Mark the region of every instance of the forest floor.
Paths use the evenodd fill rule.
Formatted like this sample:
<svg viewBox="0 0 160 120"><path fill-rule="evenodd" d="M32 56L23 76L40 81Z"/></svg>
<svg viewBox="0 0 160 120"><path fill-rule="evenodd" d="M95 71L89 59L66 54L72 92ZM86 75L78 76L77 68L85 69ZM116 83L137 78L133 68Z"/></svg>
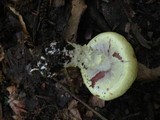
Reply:
<svg viewBox="0 0 160 120"><path fill-rule="evenodd" d="M0 3L0 120L160 120L160 50L160 0L24 0L1 0ZM62 51L67 45L66 41L77 43L83 45L87 43L95 36L101 32L113 31L122 34L130 42L134 49L138 62L139 68L137 78L129 90L125 94L120 97L110 101L103 101L92 95L83 83L82 77L78 68L69 68L65 69L63 65L65 61L69 59L68 56L63 56Z"/></svg>

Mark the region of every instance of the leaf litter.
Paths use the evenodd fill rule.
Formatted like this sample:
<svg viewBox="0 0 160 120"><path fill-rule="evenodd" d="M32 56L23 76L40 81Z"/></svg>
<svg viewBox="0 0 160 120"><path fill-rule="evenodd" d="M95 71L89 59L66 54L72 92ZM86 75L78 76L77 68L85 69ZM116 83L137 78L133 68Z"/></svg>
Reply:
<svg viewBox="0 0 160 120"><path fill-rule="evenodd" d="M124 0L119 4L118 0L114 1L95 0L92 2L88 0L85 1L81 0L64 1L40 0L35 1L31 0L21 1L23 0L13 1L7 1L1 0L0 5L2 9L0 17L0 67L0 80L0 119L10 119L12 118L16 120L24 119L28 120L39 119L55 120L62 119L78 120L93 119L111 120L130 119L132 120L147 119L151 118L156 120L160 117L159 110L159 95L160 91L159 82L160 71L159 66L159 44L158 39L159 27L159 10L160 2L152 0L146 2L144 1L128 1ZM93 97L82 83L77 81L82 79L78 70L66 74L63 64L71 59L70 53L72 50L65 40L84 44L88 42L90 38L101 32L107 31L111 31L112 27L115 32L120 33L125 36L132 45L135 50L139 65L139 70L137 80L126 94L121 97L111 101L106 102L98 99L94 96ZM69 83L66 75L73 79ZM57 83L63 85L63 87L57 87ZM87 34L89 38L85 39ZM59 105L61 100L63 104ZM37 14L32 14L36 11ZM113 11L118 11L118 14Z"/></svg>

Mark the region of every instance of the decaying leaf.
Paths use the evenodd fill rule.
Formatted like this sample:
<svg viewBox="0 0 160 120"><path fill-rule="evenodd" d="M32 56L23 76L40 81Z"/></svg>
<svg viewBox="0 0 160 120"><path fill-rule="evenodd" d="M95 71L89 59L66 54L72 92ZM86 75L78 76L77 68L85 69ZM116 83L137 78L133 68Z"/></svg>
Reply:
<svg viewBox="0 0 160 120"><path fill-rule="evenodd" d="M64 33L64 38L66 41L75 42L76 38L77 31L80 20L81 17L84 11L86 10L87 6L84 1L85 0L72 0L72 4L71 17L69 19L68 25L65 30Z"/></svg>
<svg viewBox="0 0 160 120"><path fill-rule="evenodd" d="M9 93L9 97L14 96L15 96L16 92L17 92L17 88L14 86L10 86L6 88Z"/></svg>
<svg viewBox="0 0 160 120"><path fill-rule="evenodd" d="M8 89L7 90L9 93L9 98L8 96L9 100L8 101L9 105L13 111L17 116L21 116L22 113L26 113L28 111L25 110L25 106L23 101L21 100L19 100L15 97L17 97L17 90L16 86L10 86L6 88Z"/></svg>
<svg viewBox="0 0 160 120"><path fill-rule="evenodd" d="M77 107L78 101L74 100L72 100L68 105L68 110L72 109L73 108Z"/></svg>
<svg viewBox="0 0 160 120"><path fill-rule="evenodd" d="M27 111L23 108L25 108L23 101L15 100L12 98L13 99L9 99L8 102L11 108L14 112L16 115L21 116L22 113L26 113Z"/></svg>
<svg viewBox="0 0 160 120"><path fill-rule="evenodd" d="M89 101L89 105L90 103L92 107L96 107L103 108L105 105L105 101L98 98L99 97L93 96L92 96Z"/></svg>
<svg viewBox="0 0 160 120"><path fill-rule="evenodd" d="M20 116L14 115L11 117L15 120L22 120L22 117Z"/></svg>
<svg viewBox="0 0 160 120"><path fill-rule="evenodd" d="M53 0L53 7L60 7L65 5L65 0Z"/></svg>
<svg viewBox="0 0 160 120"><path fill-rule="evenodd" d="M86 117L91 118L92 118L94 114L93 113L92 111L88 110L86 113Z"/></svg>
<svg viewBox="0 0 160 120"><path fill-rule="evenodd" d="M82 120L80 113L77 107L78 101L74 100L73 100L69 103L68 108L68 109L71 115L77 120Z"/></svg>
<svg viewBox="0 0 160 120"><path fill-rule="evenodd" d="M74 108L70 110L70 112L74 117L76 120L82 120L79 110L76 108Z"/></svg>

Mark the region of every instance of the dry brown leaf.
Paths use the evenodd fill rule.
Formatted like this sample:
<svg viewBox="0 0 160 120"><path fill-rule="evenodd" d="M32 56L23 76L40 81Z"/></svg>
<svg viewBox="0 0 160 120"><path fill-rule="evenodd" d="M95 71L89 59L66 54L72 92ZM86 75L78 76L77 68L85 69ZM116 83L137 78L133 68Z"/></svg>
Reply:
<svg viewBox="0 0 160 120"><path fill-rule="evenodd" d="M28 112L24 109L25 107L23 101L13 100L15 99L9 99L8 102L11 108L16 115L20 116L22 112L23 113L27 113Z"/></svg>
<svg viewBox="0 0 160 120"><path fill-rule="evenodd" d="M81 17L85 10L86 10L87 6L84 1L85 0L72 0L72 4L71 17L69 19L68 25L65 30L64 33L64 38L66 41L75 42L77 34L78 27L80 20Z"/></svg>
<svg viewBox="0 0 160 120"><path fill-rule="evenodd" d="M76 108L78 103L78 101L74 100L72 100L68 105L68 110L71 110L72 108Z"/></svg>
<svg viewBox="0 0 160 120"><path fill-rule="evenodd" d="M13 115L12 118L15 120L22 120L22 117L17 115Z"/></svg>
<svg viewBox="0 0 160 120"><path fill-rule="evenodd" d="M72 108L70 111L70 112L74 117L75 118L77 119L75 120L82 120L79 110L76 108Z"/></svg>
<svg viewBox="0 0 160 120"><path fill-rule="evenodd" d="M65 0L53 0L53 7L60 7L65 5Z"/></svg>
<svg viewBox="0 0 160 120"><path fill-rule="evenodd" d="M79 110L77 108L78 101L74 100L72 100L68 105L68 109L70 113L73 117L71 118L74 120L74 119L78 120L82 120Z"/></svg>
<svg viewBox="0 0 160 120"><path fill-rule="evenodd" d="M93 112L88 110L86 113L86 117L91 118L93 117Z"/></svg>
<svg viewBox="0 0 160 120"><path fill-rule="evenodd" d="M9 100L8 101L9 105L15 114L19 116L22 114L20 113L24 113L28 112L25 110L25 106L23 101L22 100L18 100L16 99L17 95L17 90L16 86L10 86L6 88L8 89L7 90L9 93L9 98L8 96Z"/></svg>
<svg viewBox="0 0 160 120"><path fill-rule="evenodd" d="M59 114L57 115L61 118L60 119L64 120L69 118L69 112L67 108L65 108L63 109L58 112Z"/></svg>
<svg viewBox="0 0 160 120"><path fill-rule="evenodd" d="M16 92L17 92L17 88L14 86L10 86L6 88L9 93L10 96L8 97L15 96Z"/></svg>
<svg viewBox="0 0 160 120"><path fill-rule="evenodd" d="M103 108L105 105L105 101L98 98L99 97L93 96L92 96L89 101L89 105L90 103L92 107L96 107Z"/></svg>

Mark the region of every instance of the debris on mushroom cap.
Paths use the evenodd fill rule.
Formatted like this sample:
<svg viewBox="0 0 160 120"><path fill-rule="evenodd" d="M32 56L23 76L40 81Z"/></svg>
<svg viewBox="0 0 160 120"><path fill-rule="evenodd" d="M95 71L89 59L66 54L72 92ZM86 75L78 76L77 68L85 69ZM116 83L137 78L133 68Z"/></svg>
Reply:
<svg viewBox="0 0 160 120"><path fill-rule="evenodd" d="M82 46L74 44L72 45L76 48L75 49L73 57L68 65L77 66L81 69L81 73L85 84L92 94L95 95L104 100L110 100L118 97L124 94L129 88L131 86L137 75L137 61L135 57L134 51L132 47L128 41L121 35L117 33L111 32L106 32L100 34L95 37L86 45Z"/></svg>

